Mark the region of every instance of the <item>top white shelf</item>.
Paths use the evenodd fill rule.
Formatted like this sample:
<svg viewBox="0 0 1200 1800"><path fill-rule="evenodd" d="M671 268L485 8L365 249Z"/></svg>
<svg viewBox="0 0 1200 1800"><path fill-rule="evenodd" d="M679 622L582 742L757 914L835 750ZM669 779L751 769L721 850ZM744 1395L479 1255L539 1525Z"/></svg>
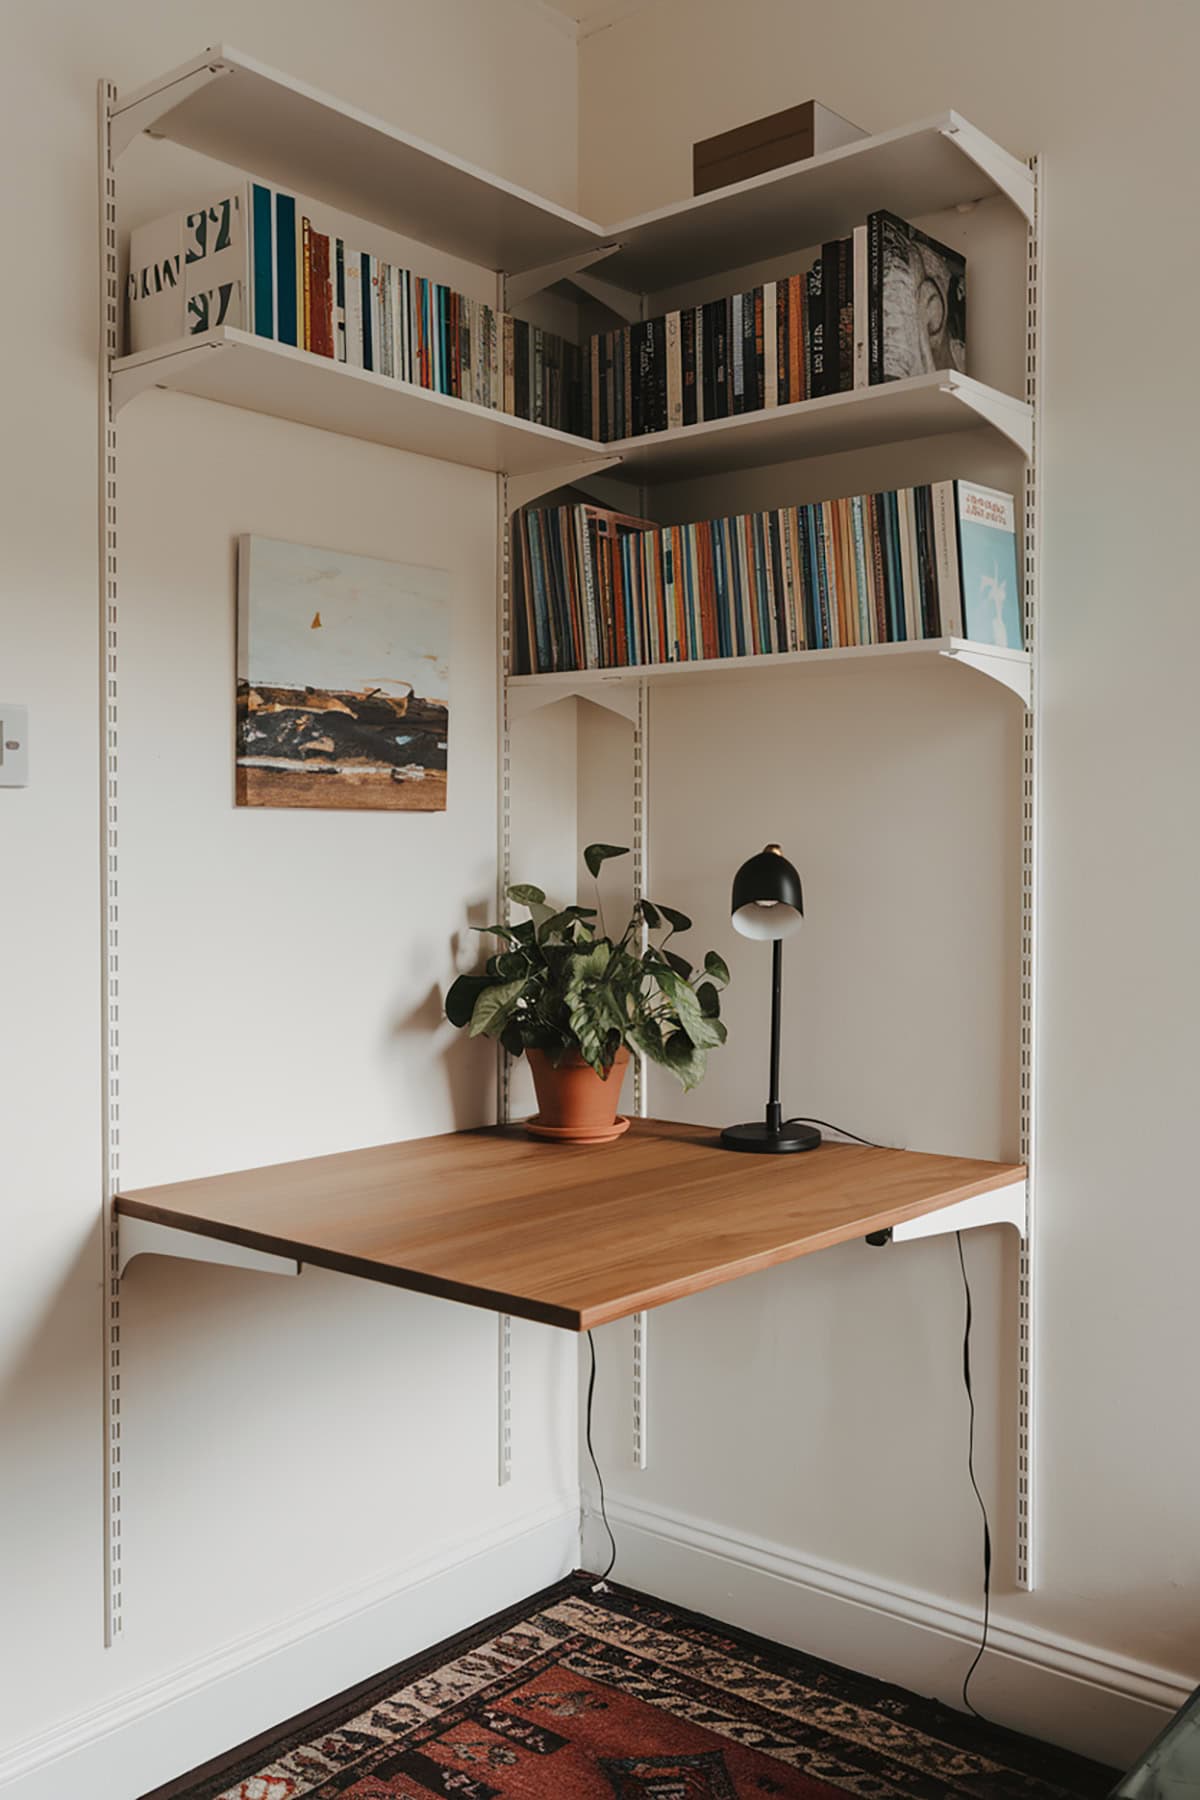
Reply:
<svg viewBox="0 0 1200 1800"><path fill-rule="evenodd" d="M602 238L595 224L230 48L219 45L118 100L113 113L113 154L145 129L481 266L498 270L521 270L595 248Z"/></svg>
<svg viewBox="0 0 1200 1800"><path fill-rule="evenodd" d="M117 100L111 121L114 155L145 129L482 266L513 274L546 268L548 280L613 243L619 246L595 266L603 279L637 292L655 291L803 248L848 230L878 207L914 217L1001 194L1032 218L1034 184L1030 170L952 111L610 227L590 221L229 48L220 45Z"/></svg>

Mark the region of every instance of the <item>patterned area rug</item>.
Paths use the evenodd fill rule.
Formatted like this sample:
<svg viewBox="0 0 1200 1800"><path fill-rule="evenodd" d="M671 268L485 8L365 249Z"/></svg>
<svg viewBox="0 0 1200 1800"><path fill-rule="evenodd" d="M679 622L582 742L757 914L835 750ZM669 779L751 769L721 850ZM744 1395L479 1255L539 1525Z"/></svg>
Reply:
<svg viewBox="0 0 1200 1800"><path fill-rule="evenodd" d="M818 1800L847 1794L874 1800L968 1796L973 1800L1096 1800L1110 1789L1114 1773L946 1708L619 1588L595 1595L592 1577L575 1577L520 1609L281 1729L276 1742L225 1761L223 1769L158 1791L163 1800L491 1800Z"/></svg>

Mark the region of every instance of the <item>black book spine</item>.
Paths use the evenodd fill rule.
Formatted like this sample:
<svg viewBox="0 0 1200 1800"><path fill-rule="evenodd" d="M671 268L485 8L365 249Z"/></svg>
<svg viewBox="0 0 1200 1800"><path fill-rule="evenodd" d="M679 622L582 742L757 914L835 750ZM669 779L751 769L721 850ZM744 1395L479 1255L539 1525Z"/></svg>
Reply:
<svg viewBox="0 0 1200 1800"><path fill-rule="evenodd" d="M717 303L704 303L701 314L703 338L703 408L705 421L718 417L716 402L717 374L717 340L716 317Z"/></svg>
<svg viewBox="0 0 1200 1800"><path fill-rule="evenodd" d="M630 343L634 361L633 377L631 386L632 416L629 427L631 435L640 436L647 428L645 421L649 354L649 347L646 323L642 321L632 325L630 329Z"/></svg>
<svg viewBox="0 0 1200 1800"><path fill-rule="evenodd" d="M659 316L650 322L654 406L649 430L666 431L668 424L667 359L666 316Z"/></svg>
<svg viewBox="0 0 1200 1800"><path fill-rule="evenodd" d="M838 324L839 364L839 392L853 389L853 350L854 328L853 303L853 238L839 240Z"/></svg>
<svg viewBox="0 0 1200 1800"><path fill-rule="evenodd" d="M782 405L788 403L791 390L791 363L790 308L791 286L787 279L781 279L776 285L776 322L777 402Z"/></svg>
<svg viewBox="0 0 1200 1800"><path fill-rule="evenodd" d="M529 395L530 328L527 321L514 318L514 396L516 415L527 420L530 416Z"/></svg>
<svg viewBox="0 0 1200 1800"><path fill-rule="evenodd" d="M868 216L868 342L869 384L874 385L883 382L882 326L882 213L874 212Z"/></svg>
<svg viewBox="0 0 1200 1800"><path fill-rule="evenodd" d="M696 372L696 308L688 307L682 310L680 329L682 388L682 418L684 426L697 423Z"/></svg>
<svg viewBox="0 0 1200 1800"><path fill-rule="evenodd" d="M825 394L825 347L823 297L824 275L822 261L818 259L807 277L809 325L808 335L810 363L807 393L814 398Z"/></svg>

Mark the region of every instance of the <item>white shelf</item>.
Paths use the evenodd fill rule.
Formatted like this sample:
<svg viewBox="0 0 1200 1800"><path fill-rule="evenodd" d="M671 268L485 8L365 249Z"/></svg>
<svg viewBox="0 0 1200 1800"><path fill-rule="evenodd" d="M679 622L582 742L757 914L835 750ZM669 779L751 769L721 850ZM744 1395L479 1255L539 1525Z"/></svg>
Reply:
<svg viewBox="0 0 1200 1800"><path fill-rule="evenodd" d="M1032 410L1026 403L963 375L939 371L917 377L612 442L605 447L621 460L621 471L645 481L676 480L946 433L991 426L1028 456L1032 445Z"/></svg>
<svg viewBox="0 0 1200 1800"><path fill-rule="evenodd" d="M520 476L554 471L564 481L580 478L588 466L606 467L611 459L604 446L494 410L365 371L229 328L222 329L118 360L113 368L113 399L115 412L148 387L170 389L465 466ZM560 483L532 483L532 490Z"/></svg>
<svg viewBox="0 0 1200 1800"><path fill-rule="evenodd" d="M681 202L608 228L621 247L596 270L607 281L642 292L672 288L720 271L766 261L846 233L874 210L887 209L910 219L1004 193L1029 220L1033 211L1033 179L1029 168L951 110L918 124L879 134L691 200Z"/></svg>
<svg viewBox="0 0 1200 1800"><path fill-rule="evenodd" d="M478 264L512 274L546 267L548 280L590 261L604 245L618 246L595 270L607 281L637 292L667 288L736 267L789 254L849 230L878 207L915 217L1002 194L1032 219L1033 183L1028 167L952 111L611 226L591 221L450 154L227 46L218 45L117 100L113 116L114 153L145 129Z"/></svg>
<svg viewBox="0 0 1200 1800"><path fill-rule="evenodd" d="M226 46L217 46L118 100L113 115L114 151L145 129L201 152L485 267L515 271L594 248L602 235L595 224Z"/></svg>
<svg viewBox="0 0 1200 1800"><path fill-rule="evenodd" d="M998 647L953 636L907 642L650 664L625 668L511 676L507 683L511 714L522 715L569 696L579 696L628 715L631 696L641 684L656 686L683 682L692 685L751 675L812 673L836 663L899 659L920 660L946 659L952 664L973 669L1015 693L1027 707L1030 703L1030 657L1028 652Z"/></svg>

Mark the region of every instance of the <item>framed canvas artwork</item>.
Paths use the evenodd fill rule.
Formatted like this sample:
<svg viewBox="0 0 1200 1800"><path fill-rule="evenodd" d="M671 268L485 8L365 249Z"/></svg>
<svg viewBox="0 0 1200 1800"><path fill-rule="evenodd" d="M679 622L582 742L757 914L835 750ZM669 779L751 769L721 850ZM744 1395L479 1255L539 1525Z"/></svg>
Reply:
<svg viewBox="0 0 1200 1800"><path fill-rule="evenodd" d="M239 806L440 811L446 808L449 717L449 613L447 572L248 535L238 541L238 593L236 795Z"/></svg>

